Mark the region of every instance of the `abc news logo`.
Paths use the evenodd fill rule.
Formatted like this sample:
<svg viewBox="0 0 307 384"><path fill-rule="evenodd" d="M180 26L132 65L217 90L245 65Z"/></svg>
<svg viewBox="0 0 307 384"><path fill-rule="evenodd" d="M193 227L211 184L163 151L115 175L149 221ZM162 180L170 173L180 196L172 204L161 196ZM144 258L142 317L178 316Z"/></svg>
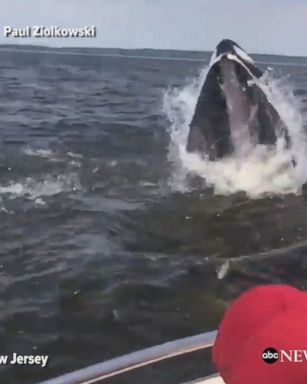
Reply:
<svg viewBox="0 0 307 384"><path fill-rule="evenodd" d="M274 348L270 347L264 350L262 354L262 359L268 364L273 364L278 361L280 361L280 363L290 362L295 363L300 363L307 362L307 350L282 350L282 349L279 351Z"/></svg>

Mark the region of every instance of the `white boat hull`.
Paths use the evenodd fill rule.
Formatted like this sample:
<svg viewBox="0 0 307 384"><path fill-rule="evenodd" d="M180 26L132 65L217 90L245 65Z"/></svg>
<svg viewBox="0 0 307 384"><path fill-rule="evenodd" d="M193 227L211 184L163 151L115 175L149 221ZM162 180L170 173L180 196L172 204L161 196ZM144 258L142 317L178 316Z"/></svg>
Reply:
<svg viewBox="0 0 307 384"><path fill-rule="evenodd" d="M216 375L205 378L196 380L192 382L186 383L184 384L225 384L225 383L221 377Z"/></svg>
<svg viewBox="0 0 307 384"><path fill-rule="evenodd" d="M199 382L199 384L225 384L225 383L221 377L219 376L217 377L215 377L207 379L204 380Z"/></svg>

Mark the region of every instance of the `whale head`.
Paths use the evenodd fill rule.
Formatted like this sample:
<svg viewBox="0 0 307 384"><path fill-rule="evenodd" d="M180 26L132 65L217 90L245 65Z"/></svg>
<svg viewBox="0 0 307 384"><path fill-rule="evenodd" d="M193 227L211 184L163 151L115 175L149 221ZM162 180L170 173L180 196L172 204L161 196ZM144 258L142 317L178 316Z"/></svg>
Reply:
<svg viewBox="0 0 307 384"><path fill-rule="evenodd" d="M262 72L256 65L254 61L246 51L235 42L229 39L224 39L217 46L212 55L205 81L201 90L190 126L190 130L186 147L188 152L198 152L204 155L208 155L210 159L214 160L234 153L238 156L243 158L258 144L270 146L274 145L281 131L287 134L287 130L274 106L270 103L262 88Z"/></svg>

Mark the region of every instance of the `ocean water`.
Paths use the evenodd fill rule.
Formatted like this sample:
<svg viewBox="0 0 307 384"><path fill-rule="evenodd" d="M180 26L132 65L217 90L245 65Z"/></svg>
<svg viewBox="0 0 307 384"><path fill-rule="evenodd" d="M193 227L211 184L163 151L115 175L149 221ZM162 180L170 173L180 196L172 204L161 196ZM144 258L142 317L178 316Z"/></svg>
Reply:
<svg viewBox="0 0 307 384"><path fill-rule="evenodd" d="M247 288L260 283L289 283L306 290L307 222L307 200L304 186L307 168L305 138L307 126L307 59L259 55L255 57L262 69L268 68L267 93L288 125L295 144L292 154L279 150L270 154L259 148L243 161L235 159L212 164L186 154L184 148L189 123L205 73L210 54L160 52L58 51L1 47L0 53L0 354L48 354L50 360L47 368L0 366L0 378L5 384L32 383L145 347L216 328L229 301ZM208 351L150 367L107 381L122 384L140 382L168 384L183 382L214 372ZM293 153L299 162L295 170L287 165Z"/></svg>

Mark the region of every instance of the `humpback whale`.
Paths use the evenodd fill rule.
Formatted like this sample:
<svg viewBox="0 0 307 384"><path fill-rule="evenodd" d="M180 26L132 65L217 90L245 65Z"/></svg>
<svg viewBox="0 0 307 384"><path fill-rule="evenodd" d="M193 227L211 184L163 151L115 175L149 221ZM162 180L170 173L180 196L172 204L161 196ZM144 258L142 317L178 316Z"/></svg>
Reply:
<svg viewBox="0 0 307 384"><path fill-rule="evenodd" d="M287 128L274 106L269 101L267 97L259 85L263 74L252 59L238 44L231 40L225 39L220 42L212 56L207 74L199 96L191 123L186 148L188 152L197 152L211 160L215 160L234 154L245 157L258 143L273 147L279 137L284 135L286 147L290 146L290 141Z"/></svg>

